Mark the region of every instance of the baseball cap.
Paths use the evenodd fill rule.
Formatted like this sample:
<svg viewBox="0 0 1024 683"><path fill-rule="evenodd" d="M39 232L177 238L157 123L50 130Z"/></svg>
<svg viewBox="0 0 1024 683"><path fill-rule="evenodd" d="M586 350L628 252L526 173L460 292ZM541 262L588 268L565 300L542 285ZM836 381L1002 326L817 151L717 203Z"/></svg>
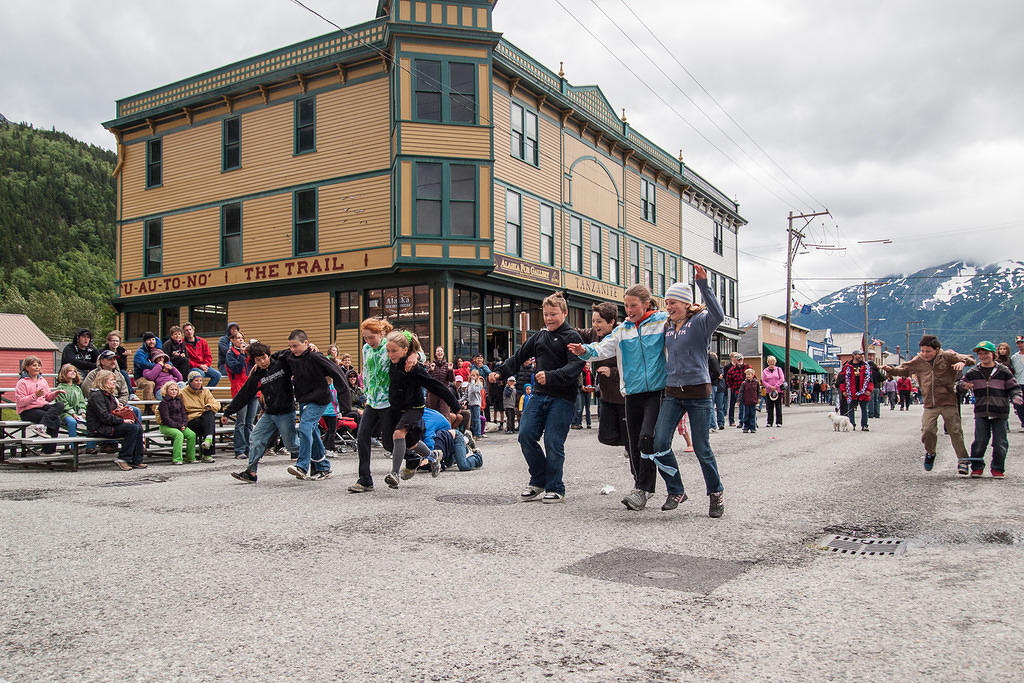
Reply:
<svg viewBox="0 0 1024 683"><path fill-rule="evenodd" d="M105 349L99 353L98 358L103 359L116 357L116 353L108 349Z"/></svg>
<svg viewBox="0 0 1024 683"><path fill-rule="evenodd" d="M454 379L454 382L457 383L462 383L463 379L460 375L456 375Z"/></svg>
<svg viewBox="0 0 1024 683"><path fill-rule="evenodd" d="M1017 335L1015 339L1015 342L1020 343L1020 342L1024 342L1024 335Z"/></svg>
<svg viewBox="0 0 1024 683"><path fill-rule="evenodd" d="M982 350L986 350L994 353L998 352L996 346L990 341L981 341L977 344L973 350L975 352Z"/></svg>

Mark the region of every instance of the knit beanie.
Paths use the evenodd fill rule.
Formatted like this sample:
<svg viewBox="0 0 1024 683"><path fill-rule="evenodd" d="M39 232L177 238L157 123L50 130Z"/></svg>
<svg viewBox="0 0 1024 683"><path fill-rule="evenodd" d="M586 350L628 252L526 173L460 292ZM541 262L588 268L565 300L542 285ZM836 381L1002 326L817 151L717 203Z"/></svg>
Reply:
<svg viewBox="0 0 1024 683"><path fill-rule="evenodd" d="M688 284L680 282L676 282L669 287L665 294L665 299L672 299L686 303L692 303L693 299L690 287Z"/></svg>
<svg viewBox="0 0 1024 683"><path fill-rule="evenodd" d="M200 378L204 377L204 373L197 370L193 370L187 374L187 381L190 382L196 378Z"/></svg>

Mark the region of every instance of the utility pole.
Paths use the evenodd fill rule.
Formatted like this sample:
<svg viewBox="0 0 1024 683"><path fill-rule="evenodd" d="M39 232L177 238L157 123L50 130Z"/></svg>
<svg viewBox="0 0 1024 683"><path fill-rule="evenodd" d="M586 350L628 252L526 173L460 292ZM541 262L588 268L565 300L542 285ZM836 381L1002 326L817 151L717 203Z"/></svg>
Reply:
<svg viewBox="0 0 1024 683"><path fill-rule="evenodd" d="M863 282L864 312L864 332L863 349L867 358L868 356L867 352L870 338L869 333L868 302L868 287L888 284L888 282L882 281L878 281L874 282Z"/></svg>
<svg viewBox="0 0 1024 683"><path fill-rule="evenodd" d="M910 357L910 350L911 348L909 344L909 329L910 325L915 324L919 324L923 325L925 321L921 320L917 320L913 321L906 321L906 347L908 354L908 360Z"/></svg>
<svg viewBox="0 0 1024 683"><path fill-rule="evenodd" d="M792 387L790 362L791 350L791 329L792 289L792 266L796 253L799 249L801 241L805 236L803 232L793 229L793 219L805 219L805 228L815 216L830 215L827 209L820 212L794 215L793 211L789 211L787 234L787 270L786 293L785 361L784 374ZM787 390L784 394L784 405L789 405L791 392ZM794 234L796 238L794 245Z"/></svg>

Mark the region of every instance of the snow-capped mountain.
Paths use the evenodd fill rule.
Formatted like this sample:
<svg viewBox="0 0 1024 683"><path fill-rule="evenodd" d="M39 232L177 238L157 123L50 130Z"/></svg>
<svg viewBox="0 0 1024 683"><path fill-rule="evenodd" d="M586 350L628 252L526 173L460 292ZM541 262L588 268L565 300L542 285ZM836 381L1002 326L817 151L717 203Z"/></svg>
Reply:
<svg viewBox="0 0 1024 683"><path fill-rule="evenodd" d="M915 353L922 331L937 335L945 347L967 353L980 340L1008 341L1015 353L1014 335L1024 334L1024 261L1009 260L983 266L957 261L921 270L911 275L894 275L877 281L885 284L868 285L869 336L886 342L892 352L898 344L905 352L908 330L910 347ZM830 328L835 332L862 332L864 327L863 283L838 290L811 304L809 315L797 309L792 319L795 324L814 329Z"/></svg>

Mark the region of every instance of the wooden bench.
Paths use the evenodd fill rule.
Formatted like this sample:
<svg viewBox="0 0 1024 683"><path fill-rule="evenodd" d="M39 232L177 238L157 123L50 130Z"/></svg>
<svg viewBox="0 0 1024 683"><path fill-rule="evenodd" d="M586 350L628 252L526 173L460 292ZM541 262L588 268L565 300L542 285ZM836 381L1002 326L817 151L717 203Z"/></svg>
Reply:
<svg viewBox="0 0 1024 683"><path fill-rule="evenodd" d="M43 464L54 462L71 461L72 471L78 471L80 459L80 448L87 443L98 443L115 442L119 440L106 437L83 436L81 437L28 438L21 439L22 455L17 455L5 458L4 463L9 464L23 465L34 464ZM51 454L37 453L28 454L28 447L41 447L46 445L69 446L66 450L56 452Z"/></svg>

